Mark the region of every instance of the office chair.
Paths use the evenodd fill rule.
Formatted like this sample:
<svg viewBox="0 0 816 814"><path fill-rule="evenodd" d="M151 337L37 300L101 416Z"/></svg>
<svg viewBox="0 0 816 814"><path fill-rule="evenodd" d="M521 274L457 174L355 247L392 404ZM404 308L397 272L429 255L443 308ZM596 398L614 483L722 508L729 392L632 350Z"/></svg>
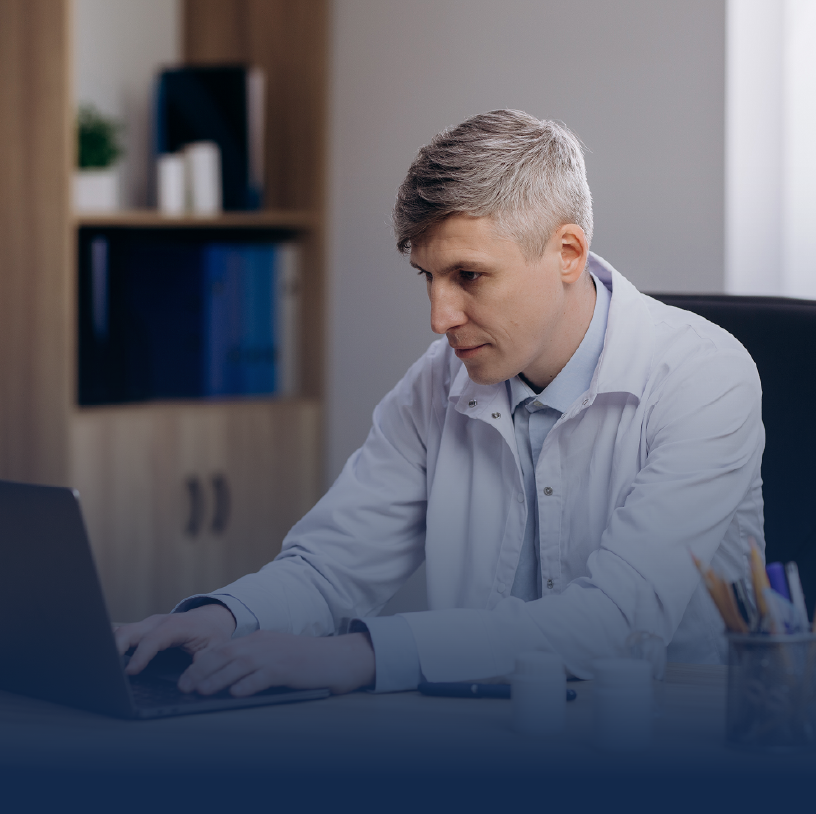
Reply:
<svg viewBox="0 0 816 814"><path fill-rule="evenodd" d="M767 437L762 466L767 561L797 562L809 612L812 616L816 596L816 422L816 301L760 296L651 294L664 303L694 312L724 328L742 343L754 359L762 382L763 396L762 413Z"/></svg>

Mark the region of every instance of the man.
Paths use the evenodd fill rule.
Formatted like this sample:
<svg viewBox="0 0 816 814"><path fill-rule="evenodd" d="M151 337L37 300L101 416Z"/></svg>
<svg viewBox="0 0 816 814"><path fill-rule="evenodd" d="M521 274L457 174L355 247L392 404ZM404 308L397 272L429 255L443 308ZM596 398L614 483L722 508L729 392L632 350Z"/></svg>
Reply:
<svg viewBox="0 0 816 814"><path fill-rule="evenodd" d="M421 680L450 681L510 673L516 653L533 649L559 652L572 675L589 677L593 658L619 654L630 631L645 628L663 638L673 661L722 661L722 624L692 566L690 551L732 577L747 573L748 539L762 540L760 383L753 362L735 338L702 319L645 297L604 261L590 253L592 212L581 147L574 135L560 125L507 110L477 116L438 136L418 154L399 192L393 216L398 244L427 285L433 331L443 334L376 408L369 437L319 504L291 530L276 561L208 596L189 598L172 613L118 629L119 649L137 646L128 669L137 673L161 647L182 646L196 655L178 686L207 694L229 687L234 695L250 694L272 685L327 686L337 693L370 686L379 691L411 689ZM380 619L375 615L425 558L430 611ZM334 636L348 616L355 632ZM636 223L629 239L642 240Z"/></svg>

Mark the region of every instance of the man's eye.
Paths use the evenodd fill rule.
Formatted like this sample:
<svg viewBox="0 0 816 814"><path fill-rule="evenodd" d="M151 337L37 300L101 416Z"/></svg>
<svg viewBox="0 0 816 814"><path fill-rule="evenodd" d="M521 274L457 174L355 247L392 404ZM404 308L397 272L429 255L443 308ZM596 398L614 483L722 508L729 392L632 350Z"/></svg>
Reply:
<svg viewBox="0 0 816 814"><path fill-rule="evenodd" d="M423 275L426 281L427 282L431 282L432 278L430 273L425 271L420 270L419 272L418 270L418 276L423 277Z"/></svg>
<svg viewBox="0 0 816 814"><path fill-rule="evenodd" d="M477 280L481 275L481 274L477 272L467 271L460 271L460 275L465 282L473 282Z"/></svg>

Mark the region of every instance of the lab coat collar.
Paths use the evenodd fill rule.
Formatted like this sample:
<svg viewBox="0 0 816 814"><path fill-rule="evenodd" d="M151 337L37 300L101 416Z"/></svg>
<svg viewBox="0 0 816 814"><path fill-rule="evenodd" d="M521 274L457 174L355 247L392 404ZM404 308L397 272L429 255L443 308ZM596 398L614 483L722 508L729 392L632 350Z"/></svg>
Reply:
<svg viewBox="0 0 816 814"><path fill-rule="evenodd" d="M590 252L588 267L605 286L612 292L604 347L589 390L590 403L598 393L625 392L640 399L649 376L654 344L653 320L649 311L646 298L624 277L602 258Z"/></svg>

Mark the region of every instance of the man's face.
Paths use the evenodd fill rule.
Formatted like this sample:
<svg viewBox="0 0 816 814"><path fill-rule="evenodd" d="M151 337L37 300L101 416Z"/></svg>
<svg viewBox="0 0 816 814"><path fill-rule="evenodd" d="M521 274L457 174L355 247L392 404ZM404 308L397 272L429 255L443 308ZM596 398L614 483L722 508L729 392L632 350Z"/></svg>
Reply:
<svg viewBox="0 0 816 814"><path fill-rule="evenodd" d="M411 249L410 262L426 279L431 308L431 326L433 331L447 336L449 343L466 367L470 378L478 384L495 384L522 373L537 386L546 386L568 360L577 345L565 352L564 341L571 332L568 325L572 312L568 295L569 282L565 283L562 228L554 234L540 259L528 263L516 241L499 235L491 218L453 215L433 227Z"/></svg>

